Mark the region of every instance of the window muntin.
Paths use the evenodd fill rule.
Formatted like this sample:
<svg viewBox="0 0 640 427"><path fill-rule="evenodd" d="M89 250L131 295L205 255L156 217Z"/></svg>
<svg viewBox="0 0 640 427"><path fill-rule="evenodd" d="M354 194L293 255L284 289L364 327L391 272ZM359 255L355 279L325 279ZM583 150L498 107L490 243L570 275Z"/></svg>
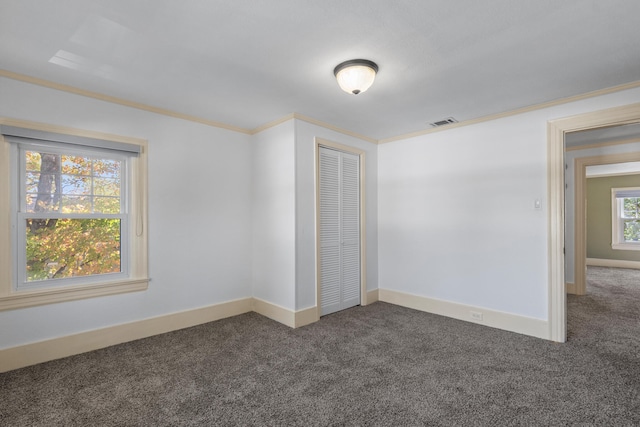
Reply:
<svg viewBox="0 0 640 427"><path fill-rule="evenodd" d="M128 277L128 241L127 188L128 164L126 156L107 150L63 146L53 143L49 145L39 143L35 145L19 144L19 200L17 214L18 251L16 290L116 280Z"/></svg>
<svg viewBox="0 0 640 427"><path fill-rule="evenodd" d="M24 149L25 173L22 177L25 183L21 186L25 193L25 206L21 210L29 213L42 212L119 214L122 210L121 205L121 171L124 161L120 159L97 156L61 154L32 149Z"/></svg>
<svg viewBox="0 0 640 427"><path fill-rule="evenodd" d="M640 188L612 188L612 248L619 250L640 250Z"/></svg>

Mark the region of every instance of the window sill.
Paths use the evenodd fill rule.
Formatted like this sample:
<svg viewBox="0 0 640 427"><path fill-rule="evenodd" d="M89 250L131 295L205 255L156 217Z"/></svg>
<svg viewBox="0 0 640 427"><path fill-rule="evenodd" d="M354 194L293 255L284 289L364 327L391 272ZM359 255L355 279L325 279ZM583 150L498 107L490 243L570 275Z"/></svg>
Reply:
<svg viewBox="0 0 640 427"><path fill-rule="evenodd" d="M12 292L8 295L0 296L0 311L16 309L53 303L110 295L147 290L149 279L144 278L142 279L129 279L115 282L94 284L82 286L65 287Z"/></svg>
<svg viewBox="0 0 640 427"><path fill-rule="evenodd" d="M640 251L640 242L636 242L638 243L618 243L612 244L612 249L615 250L625 250Z"/></svg>

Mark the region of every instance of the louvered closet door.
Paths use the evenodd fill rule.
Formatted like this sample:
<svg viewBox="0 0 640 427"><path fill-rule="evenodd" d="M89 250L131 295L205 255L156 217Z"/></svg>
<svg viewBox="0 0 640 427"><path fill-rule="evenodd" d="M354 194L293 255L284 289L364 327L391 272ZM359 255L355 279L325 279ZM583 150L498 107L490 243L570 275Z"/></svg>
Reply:
<svg viewBox="0 0 640 427"><path fill-rule="evenodd" d="M361 304L360 303L360 255L359 156L321 147L320 148L320 183L320 262L321 314L324 315Z"/></svg>

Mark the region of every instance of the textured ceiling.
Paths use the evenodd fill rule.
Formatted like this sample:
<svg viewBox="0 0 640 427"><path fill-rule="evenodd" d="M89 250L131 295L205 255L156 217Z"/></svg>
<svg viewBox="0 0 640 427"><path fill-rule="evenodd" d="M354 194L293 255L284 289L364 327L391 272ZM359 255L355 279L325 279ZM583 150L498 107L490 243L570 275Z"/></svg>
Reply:
<svg viewBox="0 0 640 427"><path fill-rule="evenodd" d="M464 121L640 80L640 0L399 0L276 0L270 1L248 0L218 1L212 0L0 0L0 65L2 69L248 129L252 129L295 112L379 140L429 128L429 123L451 116ZM372 89L356 97L340 91L331 72L336 64L355 57L376 61L381 69Z"/></svg>

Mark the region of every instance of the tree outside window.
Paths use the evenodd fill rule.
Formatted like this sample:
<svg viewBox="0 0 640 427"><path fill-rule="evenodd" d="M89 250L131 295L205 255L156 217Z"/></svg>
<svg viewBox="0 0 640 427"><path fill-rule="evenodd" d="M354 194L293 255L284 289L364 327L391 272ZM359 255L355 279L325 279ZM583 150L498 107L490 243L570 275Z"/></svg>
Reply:
<svg viewBox="0 0 640 427"><path fill-rule="evenodd" d="M640 197L624 197L621 202L623 207L622 211L623 231L624 242L635 242L640 241Z"/></svg>
<svg viewBox="0 0 640 427"><path fill-rule="evenodd" d="M22 190L23 197L23 215L26 252L24 266L24 282L30 282L122 272L121 262L123 217L122 188L124 159L73 153L59 153L24 149L24 170Z"/></svg>

